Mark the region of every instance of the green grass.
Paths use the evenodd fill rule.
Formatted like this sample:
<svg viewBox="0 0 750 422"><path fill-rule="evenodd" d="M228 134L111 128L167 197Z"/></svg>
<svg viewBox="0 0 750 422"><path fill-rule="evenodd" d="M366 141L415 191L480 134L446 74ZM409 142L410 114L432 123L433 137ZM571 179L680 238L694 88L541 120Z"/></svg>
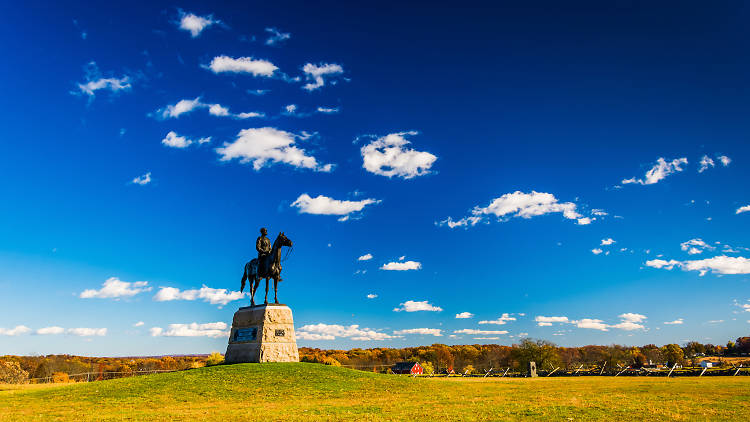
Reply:
<svg viewBox="0 0 750 422"><path fill-rule="evenodd" d="M0 388L0 421L57 420L190 420L215 421L260 420L331 420L348 419L381 420L515 420L521 417L549 420L702 420L713 419L750 420L750 377L721 377L672 379L639 377L593 377L524 379L470 378L428 379L376 374L314 364L252 364L228 365L108 381L39 388Z"/></svg>

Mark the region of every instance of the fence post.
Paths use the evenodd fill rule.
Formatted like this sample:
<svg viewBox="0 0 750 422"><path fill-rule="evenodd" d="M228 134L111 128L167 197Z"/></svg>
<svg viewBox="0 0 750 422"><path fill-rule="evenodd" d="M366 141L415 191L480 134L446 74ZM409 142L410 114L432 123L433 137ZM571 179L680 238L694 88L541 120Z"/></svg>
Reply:
<svg viewBox="0 0 750 422"><path fill-rule="evenodd" d="M742 368L742 363L734 374L733 376L739 375L738 374Z"/></svg>
<svg viewBox="0 0 750 422"><path fill-rule="evenodd" d="M675 363L671 369L667 377L669 378L676 367L677 365L677 363Z"/></svg>

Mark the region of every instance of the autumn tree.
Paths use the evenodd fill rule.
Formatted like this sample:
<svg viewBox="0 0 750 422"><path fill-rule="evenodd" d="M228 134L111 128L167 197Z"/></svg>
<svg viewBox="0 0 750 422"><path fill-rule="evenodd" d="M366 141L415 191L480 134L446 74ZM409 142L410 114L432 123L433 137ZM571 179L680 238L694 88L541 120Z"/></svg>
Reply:
<svg viewBox="0 0 750 422"><path fill-rule="evenodd" d="M28 372L22 369L20 363L13 361L0 361L0 383L15 384L19 384L24 383L28 381Z"/></svg>

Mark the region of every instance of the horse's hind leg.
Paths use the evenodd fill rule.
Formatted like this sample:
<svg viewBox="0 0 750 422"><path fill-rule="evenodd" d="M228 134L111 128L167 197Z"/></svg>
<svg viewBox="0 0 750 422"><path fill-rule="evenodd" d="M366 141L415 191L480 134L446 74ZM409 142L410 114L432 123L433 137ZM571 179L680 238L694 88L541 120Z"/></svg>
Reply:
<svg viewBox="0 0 750 422"><path fill-rule="evenodd" d="M268 294L269 286L269 280L267 277L265 280L265 295L264 304L267 304L268 302L267 298Z"/></svg>
<svg viewBox="0 0 750 422"><path fill-rule="evenodd" d="M276 304L280 303L279 302L277 296L278 289L277 291L278 284L278 280L274 279L274 299Z"/></svg>
<svg viewBox="0 0 750 422"><path fill-rule="evenodd" d="M251 278L250 282L251 300L251 306L255 306L254 300L254 296L258 285L258 281L256 280L252 280Z"/></svg>

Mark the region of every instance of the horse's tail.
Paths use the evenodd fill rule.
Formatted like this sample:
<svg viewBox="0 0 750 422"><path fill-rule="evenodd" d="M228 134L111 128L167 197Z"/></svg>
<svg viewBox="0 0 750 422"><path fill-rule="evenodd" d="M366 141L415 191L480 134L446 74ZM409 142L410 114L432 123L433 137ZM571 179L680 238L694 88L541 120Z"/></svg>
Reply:
<svg viewBox="0 0 750 422"><path fill-rule="evenodd" d="M247 272L246 267L243 273L241 281L241 287L240 292L243 292L246 282L247 278Z"/></svg>

